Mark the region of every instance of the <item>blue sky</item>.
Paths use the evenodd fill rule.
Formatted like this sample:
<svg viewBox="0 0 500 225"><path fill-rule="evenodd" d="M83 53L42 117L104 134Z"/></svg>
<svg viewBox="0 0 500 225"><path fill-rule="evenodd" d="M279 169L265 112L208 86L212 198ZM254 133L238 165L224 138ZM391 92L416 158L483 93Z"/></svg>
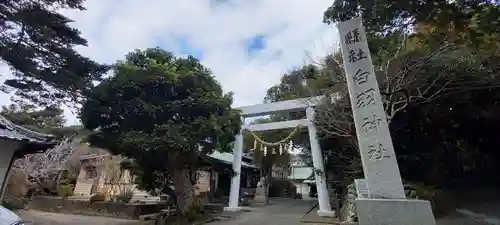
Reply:
<svg viewBox="0 0 500 225"><path fill-rule="evenodd" d="M249 55L252 55L253 53L257 53L261 50L265 49L266 47L266 36L264 35L256 35L248 39L246 48Z"/></svg>
<svg viewBox="0 0 500 225"><path fill-rule="evenodd" d="M86 11L64 11L63 13L75 21L72 25L80 30L90 46L77 49L84 55L103 63L112 63L123 58L125 54L135 49L159 46L180 56L193 55L214 72L215 77L220 81L225 91L235 92L235 106L241 106L261 103L268 87L278 83L282 74L311 61L319 61L321 57L333 51L338 42L337 32L336 28L322 23L323 12L332 4L332 0L186 0L179 1L168 0L86 0ZM78 121L71 111L66 110L68 124L77 124ZM3 94L0 98L0 105L9 104L9 96ZM0 64L0 72L9 71L6 67Z"/></svg>
<svg viewBox="0 0 500 225"><path fill-rule="evenodd" d="M203 50L195 47L190 44L190 40L188 38L184 37L178 37L177 39L177 43L174 44L177 45L179 47L178 54L187 55L191 55L195 57L200 60L204 59L203 58ZM164 46L161 42L157 45L159 46L166 49L169 49L169 46Z"/></svg>

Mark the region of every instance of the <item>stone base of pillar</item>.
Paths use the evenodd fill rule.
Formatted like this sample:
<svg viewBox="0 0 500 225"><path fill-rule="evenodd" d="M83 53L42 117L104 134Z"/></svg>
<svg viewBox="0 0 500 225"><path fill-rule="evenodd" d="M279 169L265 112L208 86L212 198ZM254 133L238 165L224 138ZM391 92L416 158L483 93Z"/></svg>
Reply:
<svg viewBox="0 0 500 225"><path fill-rule="evenodd" d="M357 213L359 221L359 225L363 225L384 224L391 225L395 224L400 225L436 225L430 202L423 200L397 199L359 199L355 200Z"/></svg>
<svg viewBox="0 0 500 225"><path fill-rule="evenodd" d="M224 207L223 210L225 212L240 212L247 211L242 207Z"/></svg>
<svg viewBox="0 0 500 225"><path fill-rule="evenodd" d="M318 210L317 213L318 216L323 217L335 217L335 211L324 211Z"/></svg>
<svg viewBox="0 0 500 225"><path fill-rule="evenodd" d="M255 197L253 199L254 202L259 203L266 203L266 197L261 195L255 195Z"/></svg>

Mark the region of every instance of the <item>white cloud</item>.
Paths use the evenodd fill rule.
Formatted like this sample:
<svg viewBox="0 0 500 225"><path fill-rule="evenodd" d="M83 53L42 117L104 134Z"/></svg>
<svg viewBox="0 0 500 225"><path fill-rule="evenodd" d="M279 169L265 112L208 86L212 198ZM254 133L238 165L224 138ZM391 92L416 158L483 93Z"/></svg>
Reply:
<svg viewBox="0 0 500 225"><path fill-rule="evenodd" d="M203 52L202 63L211 69L226 91L235 91L235 105L238 106L261 103L268 88L278 82L282 74L305 63L311 55L315 60L331 51L337 39L337 29L322 23L323 12L332 4L332 0L236 0L216 1L225 3L213 8L215 0L185 0L181 1L167 0L87 0L86 5L87 11L64 13L76 21L73 25L82 31L83 35L89 41L89 47L79 49L83 54L101 62L110 63L122 58L128 52L134 49L159 46L178 54L181 50L176 38L186 38L190 46ZM246 51L246 41L257 35L266 35L266 47L250 57ZM69 123L73 124L77 123L76 117L68 111ZM1 103L6 104L4 99Z"/></svg>

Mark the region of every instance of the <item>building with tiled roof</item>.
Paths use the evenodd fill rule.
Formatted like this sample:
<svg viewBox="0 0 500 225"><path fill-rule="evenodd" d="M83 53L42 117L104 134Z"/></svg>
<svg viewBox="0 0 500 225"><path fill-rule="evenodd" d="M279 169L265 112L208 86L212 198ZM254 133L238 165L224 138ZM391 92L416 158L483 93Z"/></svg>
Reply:
<svg viewBox="0 0 500 225"><path fill-rule="evenodd" d="M43 152L56 145L55 137L51 135L40 133L15 124L4 117L0 115L0 182L1 186L0 193L0 200L2 199L8 178L7 176L10 168L14 160L28 154Z"/></svg>

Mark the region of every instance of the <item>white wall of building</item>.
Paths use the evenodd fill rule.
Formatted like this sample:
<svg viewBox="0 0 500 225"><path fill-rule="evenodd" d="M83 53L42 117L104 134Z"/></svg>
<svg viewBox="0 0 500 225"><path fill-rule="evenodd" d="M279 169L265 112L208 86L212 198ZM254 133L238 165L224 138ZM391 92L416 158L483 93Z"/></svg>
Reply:
<svg viewBox="0 0 500 225"><path fill-rule="evenodd" d="M0 201L3 197L4 191L6 187L8 178L9 166L13 156L16 150L19 148L20 144L19 142L10 141L8 140L0 139L0 183L1 187L0 194Z"/></svg>

